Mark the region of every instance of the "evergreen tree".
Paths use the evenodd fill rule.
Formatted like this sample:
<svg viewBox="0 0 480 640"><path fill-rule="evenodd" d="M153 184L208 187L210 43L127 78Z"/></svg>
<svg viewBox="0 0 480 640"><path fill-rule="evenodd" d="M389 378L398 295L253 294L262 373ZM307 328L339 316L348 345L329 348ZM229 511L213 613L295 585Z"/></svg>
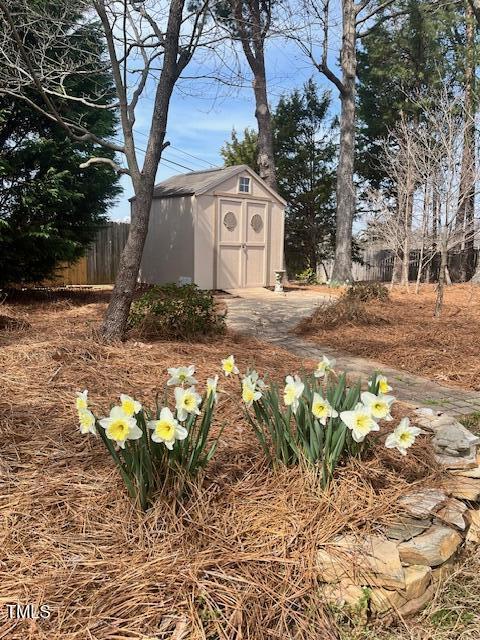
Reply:
<svg viewBox="0 0 480 640"><path fill-rule="evenodd" d="M331 101L329 91L320 95L314 82L310 80L305 85L302 92L296 90L280 99L274 114L274 144L279 192L288 203L285 224L285 254L287 263L291 269L297 270L308 266L315 270L320 259L332 256L335 245L335 172L332 165L336 155L336 146L333 140L332 127L326 122Z"/></svg>
<svg viewBox="0 0 480 640"><path fill-rule="evenodd" d="M79 166L95 154L113 159L115 154L103 149L99 152L94 143L80 144L72 141L58 124L21 101L15 101L5 97L0 100L0 286L39 282L53 275L58 262L75 260L84 254L100 226L106 222L108 208L120 192L117 175L107 165L94 165L83 171ZM78 102L63 105L63 117L77 118L81 116L88 127L99 136L109 137L115 135L116 117L110 110L92 109ZM74 78L76 95L88 95L93 85L113 95L110 75L98 73ZM92 29L84 34L83 47L93 47L99 57L103 54L101 42Z"/></svg>
<svg viewBox="0 0 480 640"><path fill-rule="evenodd" d="M405 13L395 20L382 22L382 14L377 17L377 24L363 40L358 55L358 108L359 128L357 140L357 173L368 180L375 187L379 187L388 176L384 175L377 160L381 147L381 143L399 120L401 114L415 118L421 117L418 106L419 100L432 93L452 75L452 50L448 43L448 33L452 23L451 11L446 7L431 11L428 0L397 0L396 9Z"/></svg>
<svg viewBox="0 0 480 640"><path fill-rule="evenodd" d="M231 166L244 164L247 165L259 174L258 159L258 134L254 130L247 127L244 131L242 140L239 139L235 128L231 134L231 141L227 141L220 151L221 155L224 159L226 166Z"/></svg>
<svg viewBox="0 0 480 640"><path fill-rule="evenodd" d="M279 193L287 202L285 229L285 254L288 268L293 272L309 267L315 270L319 260L332 256L335 243L335 174L333 165L336 154L336 146L333 139L333 124L328 122L328 112L331 101L330 95L327 91L320 95L314 82L310 79L301 91L296 90L280 99L272 118L275 160ZM227 166L238 164L247 164L256 171L255 133L247 129L243 140L239 140L236 132L232 131L232 140L226 143L221 152Z"/></svg>

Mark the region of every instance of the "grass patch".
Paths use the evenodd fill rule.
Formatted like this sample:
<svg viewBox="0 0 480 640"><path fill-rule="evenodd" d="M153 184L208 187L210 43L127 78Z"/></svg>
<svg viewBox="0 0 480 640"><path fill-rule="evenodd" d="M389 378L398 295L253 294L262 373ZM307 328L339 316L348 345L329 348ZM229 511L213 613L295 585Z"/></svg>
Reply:
<svg viewBox="0 0 480 640"><path fill-rule="evenodd" d="M480 411L477 411L461 417L459 421L462 425L471 431L475 434L480 436Z"/></svg>

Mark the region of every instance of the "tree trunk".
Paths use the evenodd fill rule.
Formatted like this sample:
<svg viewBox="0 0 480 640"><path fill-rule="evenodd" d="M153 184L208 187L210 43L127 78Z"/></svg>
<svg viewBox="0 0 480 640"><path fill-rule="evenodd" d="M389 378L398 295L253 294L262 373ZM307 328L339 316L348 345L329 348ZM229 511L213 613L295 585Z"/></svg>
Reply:
<svg viewBox="0 0 480 640"><path fill-rule="evenodd" d="M447 248L442 243L441 256L441 260L438 284L436 301L434 313L434 317L440 317L442 311L443 305L445 282L447 266L447 261L448 253Z"/></svg>
<svg viewBox="0 0 480 640"><path fill-rule="evenodd" d="M422 241L417 271L415 293L418 295L419 291L422 273L424 266L425 244L428 226L430 201L430 194L429 181L427 180L425 184L424 191L422 218ZM429 273L427 271L427 277L429 277Z"/></svg>
<svg viewBox="0 0 480 640"><path fill-rule="evenodd" d="M467 2L465 15L466 27L466 53L464 99L465 116L468 120L465 126L460 183L459 206L456 219L456 226L464 229L464 238L461 265L461 281L468 281L472 276L474 272L475 251L474 246L474 220L475 198L475 164L476 160L475 139L475 125L473 117L474 112L475 68L475 56L474 52L475 46L474 19L473 10L469 2Z"/></svg>
<svg viewBox="0 0 480 640"><path fill-rule="evenodd" d="M422 271L424 255L424 247L423 238L422 241L422 245L421 247L419 260L417 274L416 279L415 294L418 294L420 286Z"/></svg>
<svg viewBox="0 0 480 640"><path fill-rule="evenodd" d="M451 286L452 284L452 282L448 266L448 253L447 255L447 264L445 268L445 283L447 286Z"/></svg>
<svg viewBox="0 0 480 640"><path fill-rule="evenodd" d="M393 267L392 272L392 285L396 283L400 283L402 278L403 260L403 252L401 248L399 248L398 251L394 257Z"/></svg>
<svg viewBox="0 0 480 640"><path fill-rule="evenodd" d="M268 104L266 73L265 68L264 43L269 30L264 21L270 24L271 16L271 8L267 9L265 5L261 6L258 2L244 2L244 0L230 0L231 7L239 37L244 53L253 75L253 88L255 99L255 115L258 126L258 163L260 176L272 189L277 190L276 174L275 169L271 115Z"/></svg>
<svg viewBox="0 0 480 640"><path fill-rule="evenodd" d="M258 159L259 173L261 178L273 189L277 191L277 185L275 169L271 115L268 104L267 87L264 60L261 60L254 71L254 76L253 87L256 107L255 114L258 126L258 144L259 152Z"/></svg>
<svg viewBox="0 0 480 640"><path fill-rule="evenodd" d="M179 40L183 14L184 0L171 0L168 21L164 39L164 55L162 68L156 89L150 130L142 172L138 172L134 148L129 155L127 148L126 158L131 172L135 195L134 208L127 241L121 256L114 288L101 330L102 337L106 340L121 339L126 331L129 313L135 290L148 227L156 174L164 146L170 101L176 81L190 59L179 54ZM128 123L131 142L133 144L132 126ZM125 134L127 125L123 125Z"/></svg>
<svg viewBox="0 0 480 640"><path fill-rule="evenodd" d="M340 128L339 157L337 172L336 196L337 200L336 225L336 246L334 267L332 277L333 281L344 282L352 279L352 229L356 200L354 180L355 124L355 85L357 61L356 56L356 24L355 5L353 0L343 0L342 4L343 16L343 32L341 54L342 80L343 88L340 94L341 105Z"/></svg>
<svg viewBox="0 0 480 640"><path fill-rule="evenodd" d="M133 206L132 216L128 238L122 253L115 285L102 329L102 336L108 340L118 339L122 337L126 328L131 304L135 292L142 255L148 228L149 218L153 194L153 189L144 188L136 197Z"/></svg>
<svg viewBox="0 0 480 640"><path fill-rule="evenodd" d="M402 265L402 279L401 284L405 287L408 292L409 288L409 277L410 255L410 249L409 234L407 233L405 237L404 244L403 258Z"/></svg>

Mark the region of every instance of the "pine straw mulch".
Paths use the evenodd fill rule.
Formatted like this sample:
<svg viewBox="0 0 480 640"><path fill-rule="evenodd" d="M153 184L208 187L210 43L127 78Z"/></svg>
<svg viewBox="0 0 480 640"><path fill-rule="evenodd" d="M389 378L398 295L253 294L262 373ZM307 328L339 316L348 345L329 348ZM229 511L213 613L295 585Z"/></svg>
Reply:
<svg viewBox="0 0 480 640"><path fill-rule="evenodd" d="M223 394L218 406L218 422L227 424L218 452L201 486L193 489L191 499L179 505L160 497L149 513L141 514L132 507L110 459L98 439L80 436L72 406L74 391L88 388L97 413L103 413L123 390L151 404L156 390L164 384L166 366L195 362L200 381L218 370L220 358L234 352L242 371L250 364L278 378L301 367L301 361L284 351L254 340L230 335L205 343L98 344L94 335L105 304L72 305L66 299L48 304L3 308L4 313L27 319L30 327L0 333L1 509L0 604L18 602L50 605L53 613L49 620L23 621L0 619L0 637L12 640L123 640L146 637L196 640L331 639L339 637L335 622L320 599L315 569L315 550L338 533L374 531L395 517L393 504L422 476L428 475L433 485L441 481L426 443L421 439L406 459L379 446L365 462L351 460L328 491L321 492L312 473L302 469L269 470L235 400L230 399L238 383L222 380Z"/></svg>
<svg viewBox="0 0 480 640"><path fill-rule="evenodd" d="M375 301L367 303L365 307L370 316L386 320L379 327L377 323L353 322L326 329L323 323L323 309L319 308L312 317L302 322L297 329L300 334L322 345L329 345L350 354L372 359L409 372L427 377L438 382L480 391L480 362L478 340L480 329L480 286L466 284L446 287L444 311L440 319L432 318L436 294L434 285L422 285L420 292L417 296L412 285L410 294L396 286L387 302Z"/></svg>

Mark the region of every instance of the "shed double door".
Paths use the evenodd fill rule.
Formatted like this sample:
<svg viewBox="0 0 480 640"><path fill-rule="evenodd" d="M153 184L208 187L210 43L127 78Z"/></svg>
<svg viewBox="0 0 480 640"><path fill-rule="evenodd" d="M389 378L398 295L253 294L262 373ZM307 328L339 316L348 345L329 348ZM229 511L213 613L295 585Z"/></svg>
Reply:
<svg viewBox="0 0 480 640"><path fill-rule="evenodd" d="M224 289L265 286L267 282L267 259L268 203L237 199L228 199L220 198L218 203L217 252L217 288Z"/></svg>

